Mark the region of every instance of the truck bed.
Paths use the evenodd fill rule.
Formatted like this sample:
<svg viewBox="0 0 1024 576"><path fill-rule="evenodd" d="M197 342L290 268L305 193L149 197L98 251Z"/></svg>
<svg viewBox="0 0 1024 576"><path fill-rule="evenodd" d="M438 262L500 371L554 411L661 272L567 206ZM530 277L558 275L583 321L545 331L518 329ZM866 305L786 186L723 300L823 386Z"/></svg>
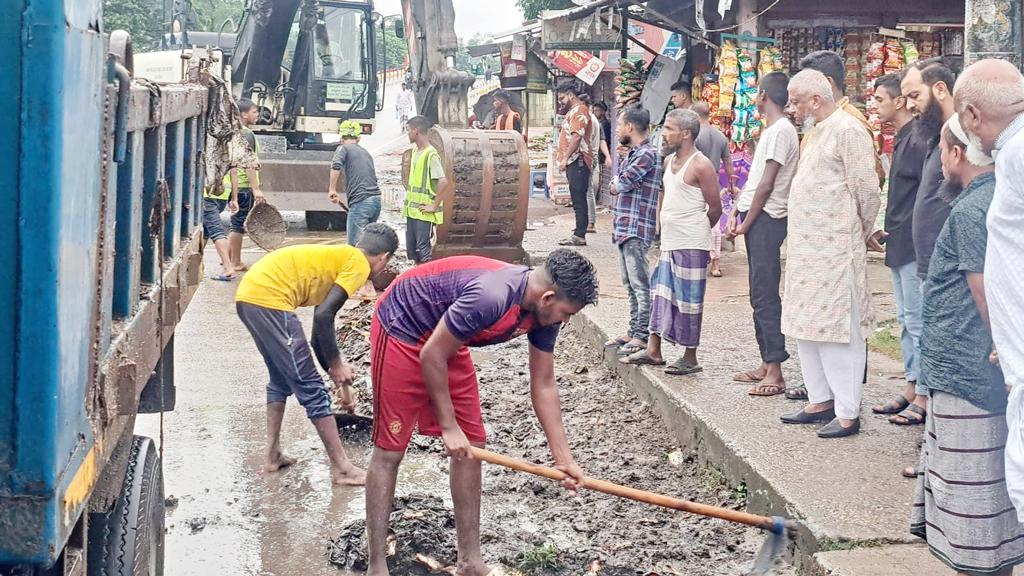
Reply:
<svg viewBox="0 0 1024 576"><path fill-rule="evenodd" d="M127 113L118 118L118 85L100 24L102 0L9 0L0 6L0 63L5 82L0 84L0 98L14 107L0 118L0 257L4 271L0 283L0 365L0 564L49 564L59 555L123 438L129 437L146 382L162 385L171 368L173 331L200 281L202 165L207 88L197 85L147 87L134 83L126 97ZM119 127L125 138L114 138Z"/></svg>

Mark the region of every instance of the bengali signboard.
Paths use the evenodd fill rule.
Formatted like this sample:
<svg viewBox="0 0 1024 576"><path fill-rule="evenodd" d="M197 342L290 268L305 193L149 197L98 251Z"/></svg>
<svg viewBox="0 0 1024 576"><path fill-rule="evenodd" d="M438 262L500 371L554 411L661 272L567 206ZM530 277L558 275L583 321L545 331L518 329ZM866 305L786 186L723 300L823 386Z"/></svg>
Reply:
<svg viewBox="0 0 1024 576"><path fill-rule="evenodd" d="M542 28L541 33L543 50L613 50L621 48L622 36L620 30L622 19L618 12L610 7L596 9L591 14L575 19L571 19L557 11L546 11L542 17Z"/></svg>
<svg viewBox="0 0 1024 576"><path fill-rule="evenodd" d="M589 85L593 85L605 67L605 62L586 51L553 51L548 54L557 68L576 77Z"/></svg>

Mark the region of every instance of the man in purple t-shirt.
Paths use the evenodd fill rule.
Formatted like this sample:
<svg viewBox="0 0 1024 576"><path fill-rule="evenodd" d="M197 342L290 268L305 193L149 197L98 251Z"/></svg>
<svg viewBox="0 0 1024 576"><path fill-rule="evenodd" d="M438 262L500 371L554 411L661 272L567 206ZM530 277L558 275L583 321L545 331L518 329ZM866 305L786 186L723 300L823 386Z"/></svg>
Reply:
<svg viewBox="0 0 1024 576"><path fill-rule="evenodd" d="M366 502L370 576L388 575L385 546L398 469L414 429L425 435L441 436L452 461L450 475L459 545L458 562L461 574L484 576L490 572L480 555L479 528L481 465L472 456L471 447L484 447L485 438L475 369L468 348L496 344L526 334L530 343L531 396L535 411L548 440L556 467L569 474L563 485L575 490L584 476L571 454L562 423L559 396L554 375L553 351L560 325L598 297L594 266L579 253L562 248L551 253L542 268L533 269L475 256L460 256L434 261L414 268L397 278L378 302L371 326L371 366L374 407L374 450L368 470Z"/></svg>

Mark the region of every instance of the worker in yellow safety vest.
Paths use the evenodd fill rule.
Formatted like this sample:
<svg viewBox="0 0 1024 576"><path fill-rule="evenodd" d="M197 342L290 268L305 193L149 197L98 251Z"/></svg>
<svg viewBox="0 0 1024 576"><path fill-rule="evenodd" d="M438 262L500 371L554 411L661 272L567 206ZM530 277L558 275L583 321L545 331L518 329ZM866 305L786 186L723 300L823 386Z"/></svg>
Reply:
<svg viewBox="0 0 1024 576"><path fill-rule="evenodd" d="M521 115L512 109L510 105L511 96L504 90L496 90L492 96L496 117L494 130L513 130L520 133L523 133Z"/></svg>
<svg viewBox="0 0 1024 576"><path fill-rule="evenodd" d="M239 159L231 158L238 166L234 167L225 175L223 185L226 194L231 195L230 207L232 215L228 240L232 267L235 272L245 271L249 268L241 262L242 241L245 230L245 221L254 205L266 201L261 189L258 155L259 151L258 140L249 126L256 124L259 117L259 109L254 102L248 99L242 99L237 102L242 126L242 134L247 150L251 155L244 154Z"/></svg>
<svg viewBox="0 0 1024 576"><path fill-rule="evenodd" d="M410 142L415 145L410 166L406 197L401 214L407 220L406 233L406 241L409 258L417 265L432 260L432 247L431 243L434 225L443 224L443 203L442 192L448 189L448 183L438 151L430 144L428 134L433 122L423 116L415 116L409 120L407 133Z"/></svg>

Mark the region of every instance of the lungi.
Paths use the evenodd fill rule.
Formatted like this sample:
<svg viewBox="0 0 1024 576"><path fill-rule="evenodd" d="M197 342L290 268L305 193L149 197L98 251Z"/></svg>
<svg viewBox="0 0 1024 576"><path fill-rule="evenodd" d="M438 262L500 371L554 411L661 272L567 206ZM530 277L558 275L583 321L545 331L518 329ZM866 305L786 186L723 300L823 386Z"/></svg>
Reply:
<svg viewBox="0 0 1024 576"><path fill-rule="evenodd" d="M661 257L651 277L651 304L650 333L659 335L668 342L693 349L699 345L710 255L708 250L682 249L661 252Z"/></svg>
<svg viewBox="0 0 1024 576"><path fill-rule="evenodd" d="M1004 449L1007 437L1007 427L1004 413L988 412L955 395L931 390L925 437L911 517L911 533L925 539L932 553L956 571L971 575L992 575L1006 567L1024 562L1024 526L1019 522L1007 491L1004 470Z"/></svg>

